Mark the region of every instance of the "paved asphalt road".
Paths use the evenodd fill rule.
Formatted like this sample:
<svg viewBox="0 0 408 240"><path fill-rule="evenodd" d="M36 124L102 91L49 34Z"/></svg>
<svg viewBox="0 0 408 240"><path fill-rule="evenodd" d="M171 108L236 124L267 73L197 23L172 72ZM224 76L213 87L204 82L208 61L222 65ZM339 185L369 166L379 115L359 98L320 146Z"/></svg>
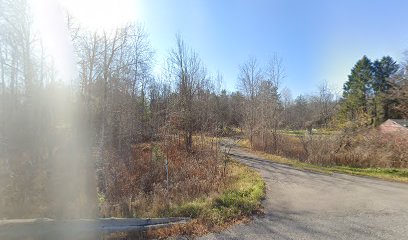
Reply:
<svg viewBox="0 0 408 240"><path fill-rule="evenodd" d="M266 181L266 198L263 204L265 215L261 217L257 217L248 224L238 224L220 233L212 234L202 237L201 239L310 239L316 240L321 239L408 239L408 184L397 183L362 177L358 177L341 174L335 174L329 175L300 170L284 165L273 163L237 148L232 148L231 153L233 157L259 171Z"/></svg>

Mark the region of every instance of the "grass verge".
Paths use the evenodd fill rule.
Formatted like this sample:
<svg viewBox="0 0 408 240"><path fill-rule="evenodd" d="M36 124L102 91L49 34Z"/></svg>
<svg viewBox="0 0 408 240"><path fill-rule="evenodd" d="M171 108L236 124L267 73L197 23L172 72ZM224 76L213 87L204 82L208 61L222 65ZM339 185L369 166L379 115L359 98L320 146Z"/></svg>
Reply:
<svg viewBox="0 0 408 240"><path fill-rule="evenodd" d="M239 142L239 145L260 156L271 161L291 166L295 168L330 174L333 173L343 173L353 175L373 177L388 180L400 182L404 182L408 183L408 169L390 168L362 168L346 166L322 166L299 161L299 160L287 158L259 151L252 150L250 147L249 141L245 139Z"/></svg>
<svg viewBox="0 0 408 240"><path fill-rule="evenodd" d="M201 235L211 231L218 231L223 229L233 223L247 220L253 214L261 212L261 202L265 194L265 183L261 176L255 171L246 166L235 161L231 160L228 166L230 172L228 180L225 190L217 196L202 198L176 206L174 206L166 211L162 216L171 216L190 217L194 219L189 223L184 225L178 225L171 228L161 229L151 232L149 236L155 238L163 236L176 235Z"/></svg>

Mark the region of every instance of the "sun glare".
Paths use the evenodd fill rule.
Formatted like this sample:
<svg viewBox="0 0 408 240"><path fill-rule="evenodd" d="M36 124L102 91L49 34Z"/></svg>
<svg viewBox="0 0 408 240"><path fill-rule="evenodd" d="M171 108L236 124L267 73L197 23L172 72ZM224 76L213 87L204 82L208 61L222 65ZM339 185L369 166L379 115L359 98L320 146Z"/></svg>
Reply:
<svg viewBox="0 0 408 240"><path fill-rule="evenodd" d="M132 22L136 22L136 1L128 0L121 0L117 1L111 0L32 0L31 4L35 29L40 33L43 49L53 60L54 66L57 72L58 78L66 82L70 81L77 75L75 66L76 60L72 44L69 33L66 27L66 13L68 12L72 17L75 24L78 24L81 29L86 29L92 31L100 31L104 30L108 31Z"/></svg>
<svg viewBox="0 0 408 240"><path fill-rule="evenodd" d="M67 9L70 14L83 26L89 28L93 30L110 29L117 27L136 20L136 1L128 0L121 0L117 1L113 0L59 0L60 4Z"/></svg>

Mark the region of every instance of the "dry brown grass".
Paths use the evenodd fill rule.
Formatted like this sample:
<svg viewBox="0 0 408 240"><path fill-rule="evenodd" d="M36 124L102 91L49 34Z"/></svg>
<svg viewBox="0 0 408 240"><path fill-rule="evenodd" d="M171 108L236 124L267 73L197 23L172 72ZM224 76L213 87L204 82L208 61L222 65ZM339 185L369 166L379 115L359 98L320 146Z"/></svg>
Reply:
<svg viewBox="0 0 408 240"><path fill-rule="evenodd" d="M175 239L171 237L178 236L187 236L189 239L193 237L200 236L204 235L210 232L217 232L221 231L225 229L230 225L249 221L249 217L242 217L242 218L216 226L217 227L210 227L201 220L195 219L185 224L176 224L169 227L163 228L156 228L150 229L146 231L133 232L123 233L116 233L104 236L104 240L141 239Z"/></svg>
<svg viewBox="0 0 408 240"><path fill-rule="evenodd" d="M99 183L101 217L152 217L163 216L171 206L186 202L199 197L209 196L222 190L224 186L224 172L222 155L218 153L216 148L208 144L202 144L194 147L194 153L188 154L183 148L183 143L176 141L168 141L166 145L161 142L133 145L131 156L126 160L120 159L112 153L105 155L109 162L102 168L103 174ZM167 185L165 162L166 158L168 162L169 182Z"/></svg>
<svg viewBox="0 0 408 240"><path fill-rule="evenodd" d="M200 219L195 219L188 223L183 225L175 225L171 227L167 228L156 229L147 231L145 237L148 239L166 239L170 236L201 236L206 234L210 232L219 232L223 230L232 225L240 223L245 223L250 221L250 218L247 216L240 216L240 218L215 226L211 226L211 227Z"/></svg>
<svg viewBox="0 0 408 240"><path fill-rule="evenodd" d="M265 136L259 135L254 135L253 140L252 148L255 150L261 151L291 158L303 160L306 160L306 153L299 138L295 136L286 135L282 134L277 134L274 137L271 133L267 133L263 135ZM276 142L273 140L276 139Z"/></svg>
<svg viewBox="0 0 408 240"><path fill-rule="evenodd" d="M343 133L327 135L316 135L292 136L280 134L276 138L278 142L269 141L263 141L261 136L254 136L253 149L285 157L323 166L334 166L332 165L366 168L371 168L375 167L384 168L408 168L408 137L397 133L382 133L374 129L370 129L356 133ZM270 135L265 138L271 139L275 139Z"/></svg>
<svg viewBox="0 0 408 240"><path fill-rule="evenodd" d="M129 238L156 239L168 238L170 236L199 236L207 233L220 231L233 224L248 221L252 214L262 214L261 203L265 193L265 186L264 182L259 174L245 165L232 161L228 165L228 175L225 188L223 192L210 197L203 197L190 201L185 202L179 205L175 205L167 211L170 216L191 216L193 220L185 224L174 225L167 228L151 229L142 233L122 233L111 239L125 239Z"/></svg>

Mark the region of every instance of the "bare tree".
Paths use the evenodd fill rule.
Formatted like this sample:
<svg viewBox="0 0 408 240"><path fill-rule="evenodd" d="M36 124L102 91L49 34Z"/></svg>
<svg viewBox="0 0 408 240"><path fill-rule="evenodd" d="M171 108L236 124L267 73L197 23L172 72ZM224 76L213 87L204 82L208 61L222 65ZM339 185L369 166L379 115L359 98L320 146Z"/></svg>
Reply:
<svg viewBox="0 0 408 240"><path fill-rule="evenodd" d="M333 116L335 112L336 105L337 105L334 99L334 95L328 86L328 81L324 81L319 85L318 90L319 88L319 94L317 102L317 107L319 112L319 116L317 122L320 126L322 126L327 127L329 122Z"/></svg>
<svg viewBox="0 0 408 240"><path fill-rule="evenodd" d="M262 81L261 86L260 107L261 111L262 131L262 135L264 146L265 148L267 145L267 137L264 135L270 131L272 132L272 134L274 151L277 151L278 132L279 124L282 119L282 114L283 108L279 92L279 88L280 84L285 76L282 60L275 53L268 63L267 68L266 66L265 80Z"/></svg>
<svg viewBox="0 0 408 240"><path fill-rule="evenodd" d="M257 102L257 98L259 94L260 84L263 77L262 69L259 66L255 57L250 57L244 64L239 67L238 86L239 88L247 99L244 107L245 111L244 119L246 128L247 128L251 145L252 145L254 132L256 126Z"/></svg>
<svg viewBox="0 0 408 240"><path fill-rule="evenodd" d="M390 102L391 110L392 110L390 115L396 118L408 118L408 81L407 74L405 71L405 73L394 76L392 80L391 88L386 96L388 101Z"/></svg>
<svg viewBox="0 0 408 240"><path fill-rule="evenodd" d="M199 90L201 84L206 78L206 71L203 67L197 53L187 47L179 34L177 36L176 41L177 46L170 53L168 61L170 67L171 75L175 78L178 91L178 100L177 105L180 128L184 133L185 146L188 152L192 152L192 138L196 120L194 114L194 100Z"/></svg>
<svg viewBox="0 0 408 240"><path fill-rule="evenodd" d="M286 76L285 74L285 70L283 64L283 59L280 57L275 53L269 61L266 67L266 78L275 88L279 89L280 86L282 81Z"/></svg>

